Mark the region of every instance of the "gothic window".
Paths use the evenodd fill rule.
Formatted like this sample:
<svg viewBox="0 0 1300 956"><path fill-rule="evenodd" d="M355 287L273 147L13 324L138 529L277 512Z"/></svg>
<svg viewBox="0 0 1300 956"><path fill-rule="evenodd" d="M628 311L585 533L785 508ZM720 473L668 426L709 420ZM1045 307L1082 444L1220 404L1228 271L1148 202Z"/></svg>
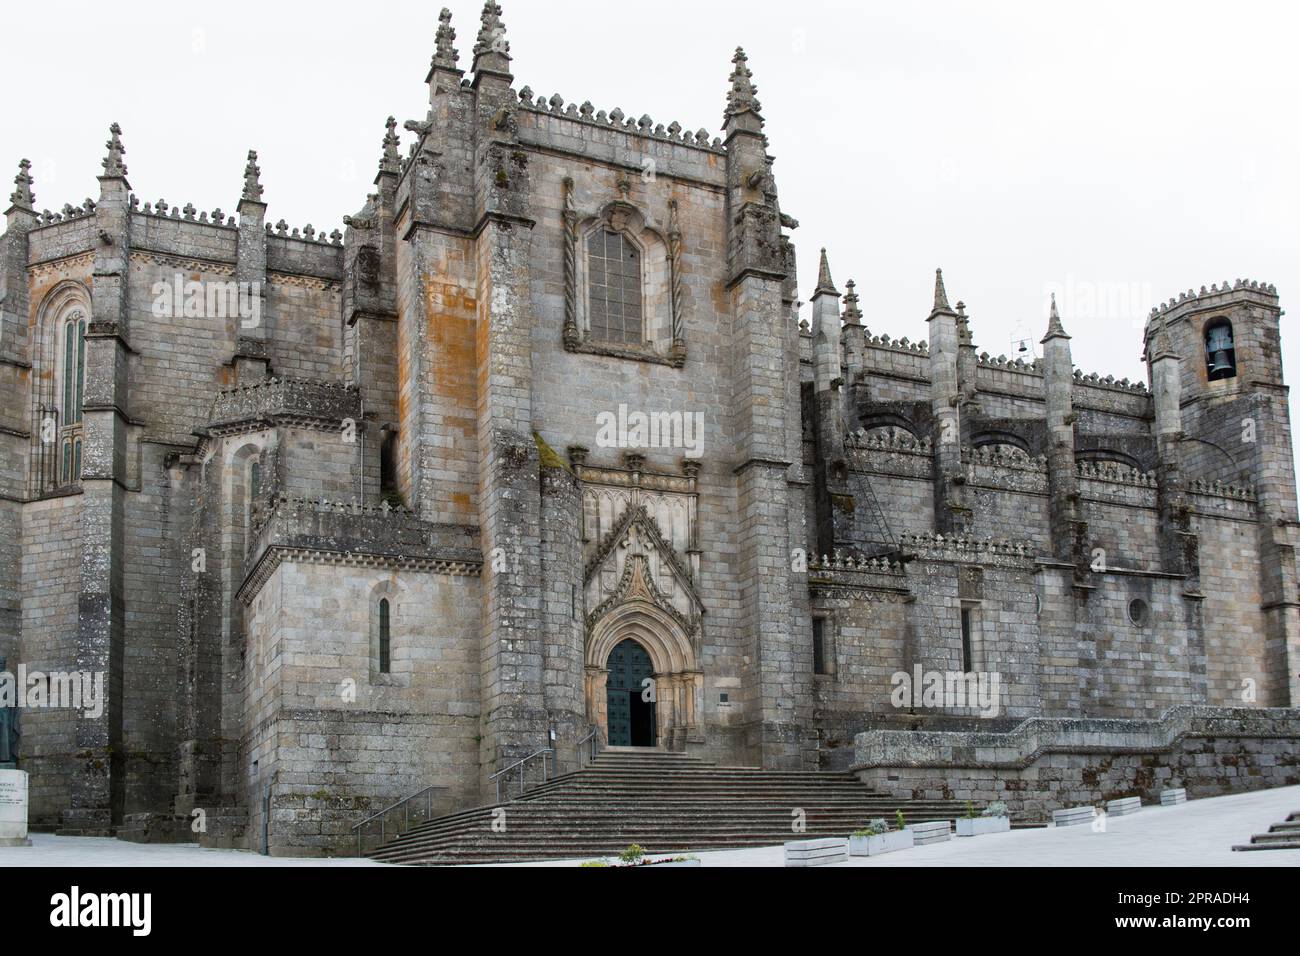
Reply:
<svg viewBox="0 0 1300 956"><path fill-rule="evenodd" d="M249 483L250 491L250 497L255 505L261 494L262 484L261 464L259 460L254 460L250 467L250 479Z"/></svg>
<svg viewBox="0 0 1300 956"><path fill-rule="evenodd" d="M588 239L588 283L591 337L596 342L618 345L640 345L644 342L641 253L623 233L606 228L594 232Z"/></svg>
<svg viewBox="0 0 1300 956"><path fill-rule="evenodd" d="M391 674L391 603L386 597L379 602L378 612L379 616L378 625L378 671L382 674Z"/></svg>
<svg viewBox="0 0 1300 956"><path fill-rule="evenodd" d="M385 430L382 440L380 452L380 485L381 497L392 504L400 502L400 494L398 488L397 461L397 445L398 433L393 430Z"/></svg>
<svg viewBox="0 0 1300 956"><path fill-rule="evenodd" d="M974 616L976 612L973 608L961 608L962 667L963 672L968 674L975 671L974 649L974 635L975 627Z"/></svg>
<svg viewBox="0 0 1300 956"><path fill-rule="evenodd" d="M813 671L815 675L825 675L829 673L827 662L825 631L826 619L816 618L813 622L813 656L814 662Z"/></svg>
<svg viewBox="0 0 1300 956"><path fill-rule="evenodd" d="M1237 378L1237 362L1233 326L1227 319L1221 319L1211 323L1206 329L1205 336L1208 375L1209 381L1219 381Z"/></svg>
<svg viewBox="0 0 1300 956"><path fill-rule="evenodd" d="M61 371L62 392L60 407L60 482L65 484L80 480L82 463L83 405L85 377L85 344L86 322L83 313L75 312L63 324L61 331L62 340Z"/></svg>

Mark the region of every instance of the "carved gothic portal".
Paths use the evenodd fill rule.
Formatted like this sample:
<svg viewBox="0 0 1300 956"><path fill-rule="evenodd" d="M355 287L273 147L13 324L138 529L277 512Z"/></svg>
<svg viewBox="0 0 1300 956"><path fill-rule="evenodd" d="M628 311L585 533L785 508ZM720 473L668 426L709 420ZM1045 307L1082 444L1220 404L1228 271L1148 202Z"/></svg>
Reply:
<svg viewBox="0 0 1300 956"><path fill-rule="evenodd" d="M610 660L618 648L630 640L648 655L652 671L651 699L655 731L653 744L672 750L684 750L688 741L698 740L697 716L703 693L703 676L697 666L690 640L678 621L655 604L647 600L633 599L618 605L597 623L588 644L586 667L586 696L589 719L600 728L604 739L614 745L610 725ZM639 738L646 745L644 734Z"/></svg>
<svg viewBox="0 0 1300 956"><path fill-rule="evenodd" d="M611 484L588 484L585 514L596 527L589 541L585 581L587 614L586 695L589 719L612 745L623 743L630 733L625 717L641 719L641 730L631 744L682 751L690 743L701 743L698 717L703 701L703 676L698 665L697 650L705 611L695 589L693 560L699 555L684 555L673 546L676 540L686 549L693 540L689 519L693 512L693 478L643 476L638 462L629 473L599 472L583 467L582 478L606 477ZM648 655L651 672L648 698L634 702L627 699L628 688L611 684L611 657L619 647L625 652L617 661L620 678L625 682L627 642L633 642L641 666ZM647 494L640 484L647 480L681 484L675 498L666 491ZM670 522L667 536L648 506L654 505ZM610 692L616 692L615 725L611 729ZM608 521L618 505L624 507L619 518ZM620 474L631 483L630 487L615 484ZM652 720L653 733L646 732L645 721ZM638 683L645 680L638 670Z"/></svg>

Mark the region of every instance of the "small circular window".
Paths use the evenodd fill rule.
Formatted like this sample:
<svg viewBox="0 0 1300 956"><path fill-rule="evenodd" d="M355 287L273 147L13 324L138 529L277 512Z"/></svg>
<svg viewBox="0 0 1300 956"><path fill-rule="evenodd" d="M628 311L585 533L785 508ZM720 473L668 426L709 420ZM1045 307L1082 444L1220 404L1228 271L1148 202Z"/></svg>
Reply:
<svg viewBox="0 0 1300 956"><path fill-rule="evenodd" d="M1150 607L1144 600L1136 599L1131 602L1128 609L1128 614L1130 622L1136 627L1143 628L1149 624L1151 615Z"/></svg>

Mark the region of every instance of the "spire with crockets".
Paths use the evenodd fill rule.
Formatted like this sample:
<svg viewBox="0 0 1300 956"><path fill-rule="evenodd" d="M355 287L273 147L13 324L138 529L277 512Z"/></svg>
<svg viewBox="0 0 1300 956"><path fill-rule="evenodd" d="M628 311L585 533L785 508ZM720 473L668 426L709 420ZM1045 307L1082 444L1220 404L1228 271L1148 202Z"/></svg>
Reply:
<svg viewBox="0 0 1300 956"><path fill-rule="evenodd" d="M127 175L127 168L123 160L126 151L121 141L121 128L117 123L113 123L110 128L110 139L106 145L107 155L102 163L105 178L116 178L125 179Z"/></svg>
<svg viewBox="0 0 1300 956"><path fill-rule="evenodd" d="M449 9L443 8L440 14L436 40L436 49L431 66L436 69L458 70L459 52L455 49L456 31L451 25L452 14Z"/></svg>
<svg viewBox="0 0 1300 956"><path fill-rule="evenodd" d="M257 202L262 202L263 187L260 183L260 168L257 164L258 155L255 150L249 150L247 158L247 162L244 174L244 185L241 199L244 201Z"/></svg>
<svg viewBox="0 0 1300 956"><path fill-rule="evenodd" d="M34 203L35 199L32 187L34 180L30 174L31 164L29 160L21 159L19 166L19 171L14 181L16 188L10 197L11 205L15 208L24 210L29 212L34 211Z"/></svg>
<svg viewBox="0 0 1300 956"><path fill-rule="evenodd" d="M757 98L758 88L752 83L753 75L748 66L748 58L743 48L737 47L733 60L734 68L731 76L724 125L727 119L745 113L752 113L761 120L761 104Z"/></svg>

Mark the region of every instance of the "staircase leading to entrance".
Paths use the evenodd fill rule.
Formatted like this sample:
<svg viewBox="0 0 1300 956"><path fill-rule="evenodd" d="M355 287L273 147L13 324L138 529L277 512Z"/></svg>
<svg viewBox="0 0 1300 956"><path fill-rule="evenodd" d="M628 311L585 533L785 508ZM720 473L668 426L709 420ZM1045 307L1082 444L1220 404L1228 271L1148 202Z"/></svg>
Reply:
<svg viewBox="0 0 1300 956"><path fill-rule="evenodd" d="M876 818L890 819L901 809L908 823L964 817L967 807L956 801L901 800L871 792L850 773L795 772L723 767L685 755L649 752L604 752L585 770L556 779L509 804L463 812L422 825L368 855L377 861L411 865L437 865L537 861L614 856L635 842L652 854L778 845L792 840L831 836L844 837ZM504 832L492 832L497 809L504 809ZM807 829L795 832L796 811L801 811Z"/></svg>

